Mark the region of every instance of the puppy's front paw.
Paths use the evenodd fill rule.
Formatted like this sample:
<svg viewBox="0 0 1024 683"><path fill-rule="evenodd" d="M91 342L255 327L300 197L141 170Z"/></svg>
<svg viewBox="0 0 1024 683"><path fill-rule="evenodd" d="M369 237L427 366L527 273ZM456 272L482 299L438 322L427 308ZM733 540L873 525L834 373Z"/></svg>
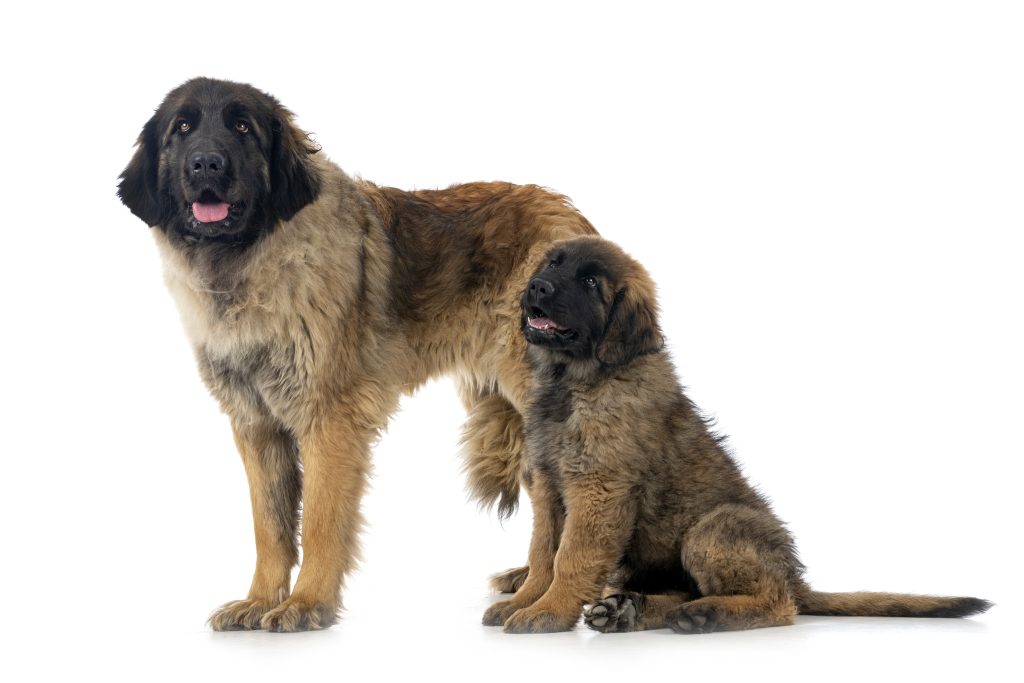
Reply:
<svg viewBox="0 0 1024 683"><path fill-rule="evenodd" d="M495 603L486 610L482 620L483 625L490 626L501 626L514 613L521 608L522 605L516 604L510 600Z"/></svg>
<svg viewBox="0 0 1024 683"><path fill-rule="evenodd" d="M605 633L626 632L637 630L639 614L639 602L634 594L616 594L604 598L584 611L584 621L587 626L597 631Z"/></svg>
<svg viewBox="0 0 1024 683"><path fill-rule="evenodd" d="M566 615L548 611L532 606L515 611L504 623L504 631L508 633L551 633L571 630L578 619L578 614Z"/></svg>
<svg viewBox="0 0 1024 683"><path fill-rule="evenodd" d="M280 632L292 632L324 629L336 623L338 616L336 606L308 600L292 596L280 605L266 613L260 621L261 627L269 631Z"/></svg>

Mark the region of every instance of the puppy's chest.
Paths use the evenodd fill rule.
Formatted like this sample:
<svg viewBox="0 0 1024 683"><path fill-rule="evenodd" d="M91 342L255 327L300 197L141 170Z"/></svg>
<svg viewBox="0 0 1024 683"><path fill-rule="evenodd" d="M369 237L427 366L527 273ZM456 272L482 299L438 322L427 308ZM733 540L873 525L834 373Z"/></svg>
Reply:
<svg viewBox="0 0 1024 683"><path fill-rule="evenodd" d="M624 427L613 406L607 404L600 392L581 390L558 384L549 384L542 389L527 418L525 427L529 464L537 470L562 480L579 476L610 476L619 472L625 460L622 451L631 449Z"/></svg>

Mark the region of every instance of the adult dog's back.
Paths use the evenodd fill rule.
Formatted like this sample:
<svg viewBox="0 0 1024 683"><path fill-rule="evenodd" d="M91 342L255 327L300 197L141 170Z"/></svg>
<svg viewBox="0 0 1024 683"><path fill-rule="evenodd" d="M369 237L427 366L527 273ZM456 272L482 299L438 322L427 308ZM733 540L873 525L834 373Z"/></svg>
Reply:
<svg viewBox="0 0 1024 683"><path fill-rule="evenodd" d="M225 604L210 619L214 629L264 628L289 631L325 627L337 619L340 586L356 559L360 501L369 467L369 447L397 405L399 395L444 372L456 375L469 416L464 439L471 487L482 500L510 511L517 495L521 417L529 382L518 324L518 294L542 253L553 240L595 231L565 198L533 186L480 183L412 193L354 180L321 156L279 101L248 85L197 78L172 91L145 127L118 189L122 201L151 227L164 261L167 283L178 305L203 378L230 419L249 480L257 548L257 567L247 599ZM303 565L292 590L289 573L297 561L298 508L303 508Z"/></svg>

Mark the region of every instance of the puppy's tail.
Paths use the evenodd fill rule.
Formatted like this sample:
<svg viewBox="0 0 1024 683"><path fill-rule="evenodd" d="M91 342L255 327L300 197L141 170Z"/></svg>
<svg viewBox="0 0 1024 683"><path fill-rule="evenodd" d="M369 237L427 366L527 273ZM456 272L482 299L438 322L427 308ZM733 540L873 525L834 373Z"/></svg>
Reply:
<svg viewBox="0 0 1024 683"><path fill-rule="evenodd" d="M945 597L875 592L854 592L836 593L808 590L798 598L798 610L800 614L813 615L853 616L916 617L938 617L951 618L964 617L984 612L993 605L989 601L972 597Z"/></svg>

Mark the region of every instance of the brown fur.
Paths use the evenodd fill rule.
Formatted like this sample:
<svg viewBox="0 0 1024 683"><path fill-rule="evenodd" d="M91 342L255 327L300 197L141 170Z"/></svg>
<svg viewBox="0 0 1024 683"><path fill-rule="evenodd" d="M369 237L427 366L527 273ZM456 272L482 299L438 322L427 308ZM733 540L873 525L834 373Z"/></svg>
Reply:
<svg viewBox="0 0 1024 683"><path fill-rule="evenodd" d="M527 577L512 599L494 604L485 613L483 622L518 634L571 629L585 603L595 603L584 617L593 629L608 632L670 627L682 634L791 624L797 614L960 617L987 609L990 603L974 598L952 598L873 593L830 594L812 591L804 582L792 538L765 500L746 482L729 454L679 388L658 327L653 284L644 269L610 242L586 236L554 246L521 301L536 389L526 417L527 482L535 517ZM527 319L554 319L563 335L539 332ZM515 588L523 573L514 569L497 578L502 588ZM593 273L599 273L597 283L580 284ZM600 330L590 339L585 330Z"/></svg>
<svg viewBox="0 0 1024 683"><path fill-rule="evenodd" d="M249 480L257 549L256 571L246 599L225 604L209 618L215 630L264 628L284 632L325 627L337 620L342 583L357 559L360 505L370 465L370 448L398 404L399 397L440 374L455 375L468 414L463 449L474 494L486 504L497 502L509 513L517 500L521 436L521 417L531 388L519 323L518 295L543 252L556 240L595 231L565 198L536 186L475 182L442 190L407 192L353 179L316 153L276 100L248 86L200 78L177 89L145 129L135 156L122 178L121 197L143 219L160 215L150 204L167 183L148 180L168 171L167 144L157 134L175 130L174 108L194 95L215 113L237 97L245 106L270 110L277 119L264 125L254 117L252 131L278 131L274 151L285 159L254 175L271 181L308 174L316 181L307 184L313 199L286 219L280 219L245 248L205 246L201 237L180 238L172 229L152 231L164 261L167 284L177 304L203 379L230 419ZM301 500L303 563L293 588L289 578L296 561Z"/></svg>

